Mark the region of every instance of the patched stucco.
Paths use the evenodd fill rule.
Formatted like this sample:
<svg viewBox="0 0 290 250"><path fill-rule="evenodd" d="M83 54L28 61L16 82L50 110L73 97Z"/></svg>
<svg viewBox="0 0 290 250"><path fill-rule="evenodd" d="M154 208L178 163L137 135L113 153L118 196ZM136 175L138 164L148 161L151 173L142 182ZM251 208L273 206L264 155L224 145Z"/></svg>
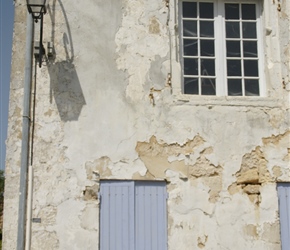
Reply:
<svg viewBox="0 0 290 250"><path fill-rule="evenodd" d="M34 109L32 104L33 132L30 139L31 151L29 158L33 168L33 194L32 217L41 219L40 223L32 222L31 249L95 249L99 244L99 182L104 179L133 180L165 180L167 184L168 238L168 249L237 249L280 250L280 238L276 182L290 182L289 79L289 29L290 5L288 1L263 1L263 54L266 96L262 97L224 97L183 95L181 91L181 71L179 54L178 1L128 0L86 1L84 9L84 2L72 0L51 0L48 13L45 17L44 43L52 41L55 47L55 58L46 61L41 69L36 68ZM15 16L7 149L3 249L16 249L18 206L20 154L21 150L26 13L26 3L19 0L15 2ZM35 39L38 39L38 24L36 24Z"/></svg>

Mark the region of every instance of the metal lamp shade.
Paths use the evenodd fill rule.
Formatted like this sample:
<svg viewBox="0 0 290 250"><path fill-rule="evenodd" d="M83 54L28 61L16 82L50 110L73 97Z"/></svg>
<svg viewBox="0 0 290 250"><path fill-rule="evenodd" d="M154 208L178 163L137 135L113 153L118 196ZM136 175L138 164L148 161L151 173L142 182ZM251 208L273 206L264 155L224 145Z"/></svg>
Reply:
<svg viewBox="0 0 290 250"><path fill-rule="evenodd" d="M46 0L26 0L27 2L27 6L29 13L31 13L35 19L39 18L42 14L46 13Z"/></svg>

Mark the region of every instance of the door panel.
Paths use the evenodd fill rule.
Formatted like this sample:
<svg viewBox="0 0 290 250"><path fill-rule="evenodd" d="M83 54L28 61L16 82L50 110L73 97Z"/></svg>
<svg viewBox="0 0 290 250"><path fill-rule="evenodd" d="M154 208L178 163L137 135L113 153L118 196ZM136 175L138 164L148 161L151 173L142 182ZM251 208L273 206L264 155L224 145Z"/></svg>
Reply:
<svg viewBox="0 0 290 250"><path fill-rule="evenodd" d="M166 184L162 182L136 182L135 193L136 191L135 200L135 206L136 220L135 225L136 227L135 232L136 250L165 250L167 245L167 229L166 200Z"/></svg>
<svg viewBox="0 0 290 250"><path fill-rule="evenodd" d="M111 182L107 181L101 183L100 194L101 194L100 225L100 249L113 250L134 250L134 182Z"/></svg>

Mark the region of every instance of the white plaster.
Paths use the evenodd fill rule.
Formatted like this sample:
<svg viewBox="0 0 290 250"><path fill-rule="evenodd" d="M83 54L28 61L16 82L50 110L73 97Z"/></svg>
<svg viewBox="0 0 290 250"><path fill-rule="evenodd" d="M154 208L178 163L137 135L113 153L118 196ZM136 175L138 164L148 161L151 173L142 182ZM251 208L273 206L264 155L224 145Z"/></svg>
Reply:
<svg viewBox="0 0 290 250"><path fill-rule="evenodd" d="M45 16L44 42L55 41L56 60L44 63L42 69L36 68L36 91L32 156L34 172L33 207L33 216L42 217L43 223L32 227L32 249L51 249L51 244L56 249L96 249L99 243L99 212L100 202L97 197L99 181L103 179L123 179L167 180L168 195L168 249L240 249L274 250L279 249L278 200L275 181L290 181L290 167L287 158L289 143L289 86L289 40L286 35L289 30L290 3L283 0L283 12L277 12L277 4L264 0L263 20L264 24L264 51L265 77L266 97L228 97L181 95L181 68L179 59L178 14L177 1L169 0L170 14L164 1L125 0L87 1L85 10L81 1L74 0L52 1L49 14ZM24 66L23 56L26 6L17 2L15 10L16 16L13 52L8 135L4 222L4 249L16 249L21 138ZM260 194L248 195L236 181L245 155L252 155L249 164L265 163L269 176L261 176ZM192 168L198 169L199 164L203 167L200 176L190 175ZM149 172L154 167L161 169L161 174L156 178ZM193 146L188 152L184 149L189 141ZM273 239L267 239L267 234L273 234ZM146 159L150 159L150 166L146 165ZM93 192L85 197L87 190ZM267 228L274 224L272 231ZM153 144L151 138L157 138ZM264 167L253 165L257 169Z"/></svg>

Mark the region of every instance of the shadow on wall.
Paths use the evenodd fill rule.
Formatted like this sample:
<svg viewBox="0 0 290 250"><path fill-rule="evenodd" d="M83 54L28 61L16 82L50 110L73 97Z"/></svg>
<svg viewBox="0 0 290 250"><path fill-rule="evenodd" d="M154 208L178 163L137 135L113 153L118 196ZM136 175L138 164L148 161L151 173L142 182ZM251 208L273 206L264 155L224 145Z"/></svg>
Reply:
<svg viewBox="0 0 290 250"><path fill-rule="evenodd" d="M55 45L55 16L56 12L55 8L56 2L58 2L66 25L67 34L65 31L63 34L63 47L65 51L66 56L64 60L58 61L50 61L48 65L48 70L50 77L50 99L52 102L52 97L53 95L62 121L72 121L77 120L81 112L83 106L86 104L74 63L74 51L71 32L68 20L65 11L64 7L61 0L53 0L49 8L49 14L51 18L52 26L51 40Z"/></svg>

